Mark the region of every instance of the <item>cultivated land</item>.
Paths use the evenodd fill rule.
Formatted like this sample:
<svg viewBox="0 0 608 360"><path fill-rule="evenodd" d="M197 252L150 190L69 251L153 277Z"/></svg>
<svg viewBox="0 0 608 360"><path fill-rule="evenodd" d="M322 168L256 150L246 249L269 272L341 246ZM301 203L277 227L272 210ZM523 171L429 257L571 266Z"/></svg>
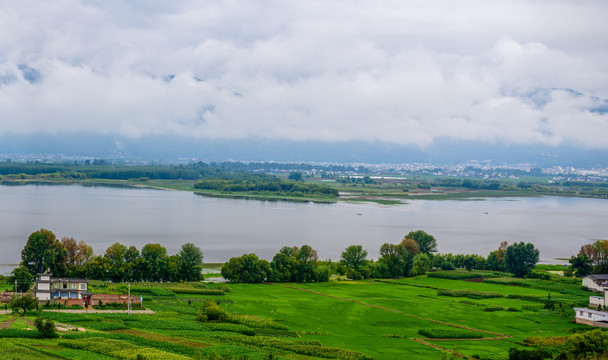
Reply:
<svg viewBox="0 0 608 360"><path fill-rule="evenodd" d="M580 280L555 277L551 280L499 278L488 278L485 283L420 276L395 280L333 281L326 283L251 284L205 285L198 283L166 284L133 284L134 293L142 292L145 307L154 310L156 314L67 314L44 312L39 313L58 322L88 330L62 332L59 339L33 339L36 330L19 330L31 326L34 316L0 315L0 326L9 330L0 330L0 347L9 359L29 358L118 359L135 358L137 353L148 354L150 359L187 358L230 358L267 359L270 353L284 359L340 358L355 359L440 359L446 350L483 358L506 359L510 347L522 348L525 337L561 337L570 335L573 329L585 330L586 326L573 324L572 306L587 304L590 293L580 289ZM200 322L194 320L208 299L216 300L231 315L232 323ZM452 337L473 336L477 339L432 339L420 334L420 330L426 334L436 332ZM440 289L460 289L468 298L439 295ZM94 291L103 292L105 283L93 282ZM205 295L208 290L222 290L224 295Z"/></svg>

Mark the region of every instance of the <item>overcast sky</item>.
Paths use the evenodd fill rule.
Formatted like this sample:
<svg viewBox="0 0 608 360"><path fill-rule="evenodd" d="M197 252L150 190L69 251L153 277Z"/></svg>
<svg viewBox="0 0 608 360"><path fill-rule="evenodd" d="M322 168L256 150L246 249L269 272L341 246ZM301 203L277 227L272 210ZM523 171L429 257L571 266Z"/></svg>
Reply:
<svg viewBox="0 0 608 360"><path fill-rule="evenodd" d="M515 0L373 1L296 1L135 1L15 0L0 3L0 135L45 131L55 133L78 131L135 138L152 134L174 134L213 139L255 138L335 141L366 140L426 146L442 138L511 144L572 144L592 148L608 149L608 1Z"/></svg>

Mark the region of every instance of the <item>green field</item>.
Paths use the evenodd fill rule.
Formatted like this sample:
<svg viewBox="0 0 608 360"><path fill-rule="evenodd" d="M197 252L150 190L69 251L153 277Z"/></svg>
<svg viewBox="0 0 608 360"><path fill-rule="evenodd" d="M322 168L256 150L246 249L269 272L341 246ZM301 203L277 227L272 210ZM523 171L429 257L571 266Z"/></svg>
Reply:
<svg viewBox="0 0 608 360"><path fill-rule="evenodd" d="M28 330L34 317L19 318L13 315L0 315L0 322L7 330L0 330L0 346L11 359L30 358L37 351L43 359L56 355L75 359L129 359L140 353L150 359L167 358L266 359L270 354L285 359L310 359L314 357L358 359L441 359L447 349L482 358L507 359L509 348L522 347L524 338L531 336L550 337L570 335L572 329L587 327L572 323L573 313L570 306L586 304L590 293L582 291L577 280L555 278L550 280L496 278L493 284L421 276L396 280L338 281L302 284L252 284L206 285L198 283L133 284L133 292L144 296L144 305L157 314L74 314L41 312L42 316L50 318L60 323L85 328L86 332L70 331L62 333L58 339L32 339L35 330ZM208 299L215 299L230 316L227 322L200 322L195 320ZM544 301L550 297L556 304L553 310L545 309ZM223 289L221 295L202 295L212 289ZM454 340L432 339L444 335ZM105 284L97 283L94 288L102 290Z"/></svg>

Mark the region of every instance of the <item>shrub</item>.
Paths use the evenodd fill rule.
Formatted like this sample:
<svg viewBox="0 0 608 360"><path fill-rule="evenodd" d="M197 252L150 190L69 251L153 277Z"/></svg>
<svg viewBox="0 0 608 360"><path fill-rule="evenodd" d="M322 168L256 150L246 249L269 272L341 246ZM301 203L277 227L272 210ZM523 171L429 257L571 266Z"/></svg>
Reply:
<svg viewBox="0 0 608 360"><path fill-rule="evenodd" d="M481 333L474 332L461 329L453 329L431 328L422 328L418 330L419 334L429 338L438 339L474 339L483 337Z"/></svg>
<svg viewBox="0 0 608 360"><path fill-rule="evenodd" d="M453 263L449 261L443 261L440 266L442 270L447 270L445 271L454 270L456 269Z"/></svg>
<svg viewBox="0 0 608 360"><path fill-rule="evenodd" d="M544 349L538 348L539 349L530 350L513 348L509 348L509 360L543 360L548 358L552 358L552 356L549 352Z"/></svg>
<svg viewBox="0 0 608 360"><path fill-rule="evenodd" d="M56 337L56 332L55 334L56 328L55 324L52 320L48 319L45 319L41 317L39 317L35 319L34 323L38 331L41 335L43 337Z"/></svg>
<svg viewBox="0 0 608 360"><path fill-rule="evenodd" d="M219 322L225 322L228 320L229 316L224 310L219 308L219 305L212 301L206 301L203 306L203 310L201 314L198 314L196 320L202 322L212 321Z"/></svg>

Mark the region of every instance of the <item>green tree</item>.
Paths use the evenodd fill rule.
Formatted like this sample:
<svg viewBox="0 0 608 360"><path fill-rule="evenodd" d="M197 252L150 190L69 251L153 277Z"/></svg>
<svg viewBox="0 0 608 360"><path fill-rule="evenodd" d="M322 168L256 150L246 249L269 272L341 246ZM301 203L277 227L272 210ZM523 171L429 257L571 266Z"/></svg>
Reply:
<svg viewBox="0 0 608 360"><path fill-rule="evenodd" d="M145 260L146 266L146 272L143 276L150 281L157 282L164 280L167 272L168 257L165 247L159 244L147 244L142 248L141 257Z"/></svg>
<svg viewBox="0 0 608 360"><path fill-rule="evenodd" d="M379 275L383 277L396 278L404 276L411 276L413 265L413 255L406 250L401 244L397 245L386 243L380 247L380 257L378 261L381 269Z"/></svg>
<svg viewBox="0 0 608 360"><path fill-rule="evenodd" d="M311 247L307 245L303 245L297 252L295 255L297 262L297 271L295 275L295 280L298 282L309 282L316 281L315 275L315 271L318 262L318 258L317 251Z"/></svg>
<svg viewBox="0 0 608 360"><path fill-rule="evenodd" d="M93 255L93 251L92 247L88 245L82 240L78 242L72 237L64 237L60 239L62 246L67 252L67 263L68 267L73 266L77 266L82 265L88 261Z"/></svg>
<svg viewBox="0 0 608 360"><path fill-rule="evenodd" d="M301 172L297 172L291 171L288 177L289 180L297 181L301 181L303 177L302 173Z"/></svg>
<svg viewBox="0 0 608 360"><path fill-rule="evenodd" d="M348 277L359 279L362 277L361 270L363 266L367 263L366 256L367 258L368 252L363 249L361 245L351 245L342 252L341 256L341 260L345 267L346 267L352 271L352 276Z"/></svg>
<svg viewBox="0 0 608 360"><path fill-rule="evenodd" d="M117 242L108 247L104 255L104 258L108 259L112 265L109 270L110 276L113 281L118 282L125 281L128 274L126 268L127 263L125 258L128 248L124 245Z"/></svg>
<svg viewBox="0 0 608 360"><path fill-rule="evenodd" d="M56 332L56 327L55 323L51 320L49 319L45 319L41 317L39 317L35 319L34 324L36 327L38 331L42 336L43 337L55 337L56 335L55 330Z"/></svg>
<svg viewBox="0 0 608 360"><path fill-rule="evenodd" d="M187 243L182 246L178 255L181 261L181 267L180 271L181 279L185 281L198 281L202 280L203 253L200 248L191 243Z"/></svg>
<svg viewBox="0 0 608 360"><path fill-rule="evenodd" d="M505 258L506 250L508 246L508 241L502 241L498 249L498 250L493 251L488 255L487 262L488 267L490 270L501 271L506 271Z"/></svg>
<svg viewBox="0 0 608 360"><path fill-rule="evenodd" d="M290 282L295 281L295 275L297 272L297 261L291 250L294 248L283 248L280 252L275 255L270 265L270 270L269 281L274 282ZM283 249L289 249L284 251Z"/></svg>
<svg viewBox="0 0 608 360"><path fill-rule="evenodd" d="M224 278L232 282L257 283L265 281L270 271L269 263L266 260L260 259L254 254L245 254L240 257L234 257L232 258L222 266L221 273Z"/></svg>
<svg viewBox="0 0 608 360"><path fill-rule="evenodd" d="M505 254L505 262L507 271L511 273L516 277L523 277L531 273L532 270L535 266L539 259L539 250L535 248L533 244L520 242L521 243L516 243L508 247Z"/></svg>
<svg viewBox="0 0 608 360"><path fill-rule="evenodd" d="M85 276L90 279L101 280L111 280L113 276L114 267L110 259L102 256L93 256L90 260L85 267Z"/></svg>
<svg viewBox="0 0 608 360"><path fill-rule="evenodd" d="M410 239L414 240L419 246L419 252L422 253L429 254L437 252L437 243L435 238L431 235L422 230L416 230L418 231L413 231L409 233L405 236L403 240Z"/></svg>
<svg viewBox="0 0 608 360"><path fill-rule="evenodd" d="M569 261L572 267L575 276L579 277L583 277L588 275L592 273L593 269L592 265L591 260L586 254L580 254L576 256L577 257L572 256Z"/></svg>
<svg viewBox="0 0 608 360"><path fill-rule="evenodd" d="M25 295L20 297L14 297L9 304L9 306L13 312L19 314L21 311L24 316L28 311L38 309L38 300L28 295Z"/></svg>
<svg viewBox="0 0 608 360"><path fill-rule="evenodd" d="M582 246L579 252L580 255L587 255L591 261L594 267L594 273L604 273L608 272L608 240L597 240L591 244L587 244Z"/></svg>
<svg viewBox="0 0 608 360"><path fill-rule="evenodd" d="M41 273L48 269L56 276L65 276L67 269L67 260L68 254L54 234L49 230L41 229L30 235L26 244L21 253L23 262L30 272L34 274Z"/></svg>
<svg viewBox="0 0 608 360"><path fill-rule="evenodd" d="M22 292L28 292L34 282L34 276L30 273L28 269L23 266L20 266L14 269L13 269L11 273L12 275L8 278L9 284L16 284L17 288L13 291L17 292L19 291Z"/></svg>
<svg viewBox="0 0 608 360"><path fill-rule="evenodd" d="M430 258L427 254L421 253L422 254L417 254L414 256L413 265L413 274L416 275L423 275L427 273L431 268L431 264L432 262Z"/></svg>
<svg viewBox="0 0 608 360"><path fill-rule="evenodd" d="M604 359L608 351L608 332L605 332L600 329L590 331L571 335L565 343L563 352L557 356L558 359Z"/></svg>

